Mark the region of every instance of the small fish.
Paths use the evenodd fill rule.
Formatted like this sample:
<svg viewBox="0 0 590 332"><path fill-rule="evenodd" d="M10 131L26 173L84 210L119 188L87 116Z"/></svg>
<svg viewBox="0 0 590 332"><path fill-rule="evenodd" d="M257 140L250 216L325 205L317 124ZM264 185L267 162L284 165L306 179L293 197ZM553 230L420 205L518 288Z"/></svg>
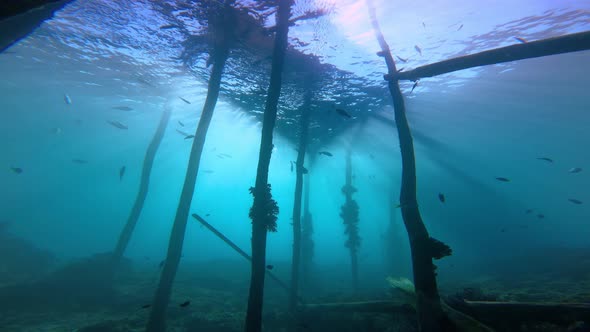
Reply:
<svg viewBox="0 0 590 332"><path fill-rule="evenodd" d="M290 169L292 173L294 169L294 165L293 161L290 161Z"/></svg>
<svg viewBox="0 0 590 332"><path fill-rule="evenodd" d="M421 48L417 45L415 45L415 49L420 55L421 56L422 56L422 52Z"/></svg>
<svg viewBox="0 0 590 332"><path fill-rule="evenodd" d="M169 25L164 25L159 27L159 29L164 30L172 29L174 28L178 28L178 26L173 24L167 24Z"/></svg>
<svg viewBox="0 0 590 332"><path fill-rule="evenodd" d="M567 200L573 203L578 205L582 204L582 201L578 200L579 199L570 198Z"/></svg>
<svg viewBox="0 0 590 332"><path fill-rule="evenodd" d="M551 158L545 157L539 157L535 159L540 160L546 161L550 163L553 163L553 160Z"/></svg>
<svg viewBox="0 0 590 332"><path fill-rule="evenodd" d="M495 179L502 182L510 182L510 179L503 177L496 177Z"/></svg>
<svg viewBox="0 0 590 332"><path fill-rule="evenodd" d="M126 170L126 166L122 166L119 171L120 180L122 180Z"/></svg>
<svg viewBox="0 0 590 332"><path fill-rule="evenodd" d="M503 228L499 231L503 233L507 231L505 230L507 229Z"/></svg>
<svg viewBox="0 0 590 332"><path fill-rule="evenodd" d="M321 152L317 152L321 155L323 155L331 157L333 156L333 154L327 151L319 151Z"/></svg>
<svg viewBox="0 0 590 332"><path fill-rule="evenodd" d="M203 173L211 174L215 172L212 170L203 170Z"/></svg>
<svg viewBox="0 0 590 332"><path fill-rule="evenodd" d="M572 168L567 171L570 173L578 173L582 171L582 168L576 167L574 168Z"/></svg>
<svg viewBox="0 0 590 332"><path fill-rule="evenodd" d="M529 214L533 212L533 209L528 209L524 212L527 214Z"/></svg>
<svg viewBox="0 0 590 332"><path fill-rule="evenodd" d="M302 166L302 174L308 174L308 169Z"/></svg>
<svg viewBox="0 0 590 332"><path fill-rule="evenodd" d="M181 307L185 307L189 306L191 302L187 300L187 301L184 302L179 305Z"/></svg>
<svg viewBox="0 0 590 332"><path fill-rule="evenodd" d="M439 200L443 203L445 203L446 199L444 194L443 193L439 193L438 196Z"/></svg>
<svg viewBox="0 0 590 332"><path fill-rule="evenodd" d="M224 157L231 158L229 159L234 158L232 156L226 153L221 153L220 155Z"/></svg>
<svg viewBox="0 0 590 332"><path fill-rule="evenodd" d="M162 268L164 265L166 260L162 260L159 264L159 268Z"/></svg>
<svg viewBox="0 0 590 332"><path fill-rule="evenodd" d="M141 307L142 309L146 309L151 307L151 304L146 304Z"/></svg>
<svg viewBox="0 0 590 332"><path fill-rule="evenodd" d="M521 43L527 43L527 40L523 38L519 37L514 37L514 39L515 39Z"/></svg>
<svg viewBox="0 0 590 332"><path fill-rule="evenodd" d="M116 106L111 108L123 111L130 111L134 109L128 106Z"/></svg>
<svg viewBox="0 0 590 332"><path fill-rule="evenodd" d="M179 98L183 101L188 104L191 104L191 102L182 97L179 96Z"/></svg>
<svg viewBox="0 0 590 332"><path fill-rule="evenodd" d="M335 111L340 115L344 117L349 119L353 117L348 113L348 112L343 109L339 108L336 108Z"/></svg>
<svg viewBox="0 0 590 332"><path fill-rule="evenodd" d="M424 22L422 22L423 27L425 28L426 26Z"/></svg>
<svg viewBox="0 0 590 332"><path fill-rule="evenodd" d="M107 120L107 124L108 123L115 127L119 129L126 130L129 128L125 125L119 122L120 121L115 121Z"/></svg>
<svg viewBox="0 0 590 332"><path fill-rule="evenodd" d="M409 60L406 58L405 59L399 56L396 56L397 59L404 63L405 63ZM401 72L401 69L400 70Z"/></svg>
<svg viewBox="0 0 590 332"><path fill-rule="evenodd" d="M19 167L10 167L10 168L14 173L19 174L23 173L23 169Z"/></svg>
<svg viewBox="0 0 590 332"><path fill-rule="evenodd" d="M546 217L542 214L537 214L537 216L539 219L543 219Z"/></svg>
<svg viewBox="0 0 590 332"><path fill-rule="evenodd" d="M265 267L269 270L271 270L275 267L274 266L269 264L270 265L268 265Z"/></svg>
<svg viewBox="0 0 590 332"><path fill-rule="evenodd" d="M210 216L210 213L208 213L205 215L206 217Z"/></svg>
<svg viewBox="0 0 590 332"><path fill-rule="evenodd" d="M463 28L463 24L461 24L457 30L458 31L459 31Z"/></svg>
<svg viewBox="0 0 590 332"><path fill-rule="evenodd" d="M72 159L72 162L78 164L87 164L88 162L87 160L81 159Z"/></svg>
<svg viewBox="0 0 590 332"><path fill-rule="evenodd" d="M71 105L72 103L72 101L69 95L68 94L64 94L64 101L67 105Z"/></svg>
<svg viewBox="0 0 590 332"><path fill-rule="evenodd" d="M419 82L420 81L415 81L415 83L413 85L410 93L412 93L417 86L418 86Z"/></svg>
<svg viewBox="0 0 590 332"><path fill-rule="evenodd" d="M195 135L187 135L187 137L186 135L184 139L186 140L187 139L191 139L195 137Z"/></svg>
<svg viewBox="0 0 590 332"><path fill-rule="evenodd" d="M185 126L183 122L179 121L178 120L178 124L183 127Z"/></svg>

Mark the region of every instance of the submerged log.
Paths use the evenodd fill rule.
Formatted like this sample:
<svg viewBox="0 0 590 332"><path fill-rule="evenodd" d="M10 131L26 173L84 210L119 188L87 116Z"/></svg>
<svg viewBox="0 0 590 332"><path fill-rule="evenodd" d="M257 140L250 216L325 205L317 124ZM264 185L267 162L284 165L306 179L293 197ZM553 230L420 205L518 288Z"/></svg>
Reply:
<svg viewBox="0 0 590 332"><path fill-rule="evenodd" d="M194 218L228 245L246 259L251 262L253 258L249 255L232 241L228 238L222 233L210 224L200 216L196 214L192 214L193 218ZM266 269L266 274L273 280L281 287L290 293L291 291L289 286L270 271ZM300 302L301 300L299 297L298 299Z"/></svg>
<svg viewBox="0 0 590 332"><path fill-rule="evenodd" d="M518 44L508 46L450 59L443 61L419 67L409 71L403 72L397 72L393 77L389 76L387 78L394 78L400 80L410 80L415 81L421 78L430 77L470 68L538 57L588 50L590 49L590 31L583 32Z"/></svg>
<svg viewBox="0 0 590 332"><path fill-rule="evenodd" d="M392 301L364 301L360 302L332 303L311 304L307 304L301 307L302 310L307 313L311 313L328 311L341 312L354 312L387 313L398 313L410 315L415 315L415 310L412 306L405 303L401 303Z"/></svg>

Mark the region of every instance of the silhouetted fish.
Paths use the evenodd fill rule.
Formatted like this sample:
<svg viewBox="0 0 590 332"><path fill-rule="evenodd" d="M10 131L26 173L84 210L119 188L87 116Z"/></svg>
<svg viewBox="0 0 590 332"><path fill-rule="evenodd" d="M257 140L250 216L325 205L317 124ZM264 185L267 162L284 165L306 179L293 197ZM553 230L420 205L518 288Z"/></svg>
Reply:
<svg viewBox="0 0 590 332"><path fill-rule="evenodd" d="M87 160L81 159L72 159L72 162L78 164L87 164L88 162Z"/></svg>
<svg viewBox="0 0 590 332"><path fill-rule="evenodd" d="M308 169L302 166L302 174L308 174Z"/></svg>
<svg viewBox="0 0 590 332"><path fill-rule="evenodd" d="M415 45L415 49L422 57L422 52L421 48L417 45Z"/></svg>
<svg viewBox="0 0 590 332"><path fill-rule="evenodd" d="M524 212L527 214L529 214L533 212L533 209L528 209Z"/></svg>
<svg viewBox="0 0 590 332"><path fill-rule="evenodd" d="M542 214L537 214L537 216L539 219L543 219L546 217Z"/></svg>
<svg viewBox="0 0 590 332"><path fill-rule="evenodd" d="M164 265L166 260L162 260L159 264L159 268L162 268Z"/></svg>
<svg viewBox="0 0 590 332"><path fill-rule="evenodd" d="M191 104L191 102L185 99L184 98L179 96L179 98L183 101L188 104Z"/></svg>
<svg viewBox="0 0 590 332"><path fill-rule="evenodd" d="M570 173L578 173L582 171L582 168L576 167L574 168L572 168L567 171Z"/></svg>
<svg viewBox="0 0 590 332"><path fill-rule="evenodd" d="M205 170L201 171L204 173L211 174L215 172L212 170Z"/></svg>
<svg viewBox="0 0 590 332"><path fill-rule="evenodd" d="M152 307L151 306L151 304L147 304L145 305L144 305L140 308L145 309Z"/></svg>
<svg viewBox="0 0 590 332"><path fill-rule="evenodd" d="M338 108L336 108L335 111L340 115L344 117L349 119L353 117L346 111L342 109Z"/></svg>
<svg viewBox="0 0 590 332"><path fill-rule="evenodd" d="M409 60L406 58L405 59L399 56L396 56L397 59L404 63L405 63Z"/></svg>
<svg viewBox="0 0 590 332"><path fill-rule="evenodd" d="M568 200L573 203L576 204L582 204L582 201L578 200L579 199L569 198Z"/></svg>
<svg viewBox="0 0 590 332"><path fill-rule="evenodd" d="M221 153L220 155L224 157L230 158L234 158L232 156L226 153Z"/></svg>
<svg viewBox="0 0 590 332"><path fill-rule="evenodd" d="M115 121L107 120L107 124L108 123L115 127L119 129L126 130L129 128L125 125L117 121Z"/></svg>
<svg viewBox="0 0 590 332"><path fill-rule="evenodd" d="M415 83L413 85L410 93L412 93L417 86L418 86L419 82L420 81L415 81Z"/></svg>
<svg viewBox="0 0 590 332"><path fill-rule="evenodd" d="M68 94L64 94L64 101L67 105L71 105L72 103L72 101Z"/></svg>
<svg viewBox="0 0 590 332"><path fill-rule="evenodd" d="M319 151L321 152L317 152L321 155L323 155L331 157L333 156L333 154L327 151Z"/></svg>
<svg viewBox="0 0 590 332"><path fill-rule="evenodd" d="M463 28L463 24L461 24L457 30L458 31L462 29Z"/></svg>
<svg viewBox="0 0 590 332"><path fill-rule="evenodd" d="M443 203L445 203L445 195L443 193L439 193L438 196L439 200Z"/></svg>
<svg viewBox="0 0 590 332"><path fill-rule="evenodd" d="M540 160L546 161L550 163L553 163L553 160L551 158L545 157L539 157L535 159Z"/></svg>
<svg viewBox="0 0 590 332"><path fill-rule="evenodd" d="M182 303L178 306L182 307L186 307L189 306L191 302L190 301L186 301Z"/></svg>
<svg viewBox="0 0 590 332"><path fill-rule="evenodd" d="M290 161L290 169L292 173L294 169L294 165L293 161Z"/></svg>
<svg viewBox="0 0 590 332"><path fill-rule="evenodd" d="M515 39L521 43L527 43L527 40L523 39L525 38L518 37L514 37L514 39Z"/></svg>
<svg viewBox="0 0 590 332"><path fill-rule="evenodd" d="M208 212L205 216L207 217L211 215L209 214Z"/></svg>
<svg viewBox="0 0 590 332"><path fill-rule="evenodd" d="M183 127L185 126L183 122L179 121L178 120L178 124Z"/></svg>
<svg viewBox="0 0 590 332"><path fill-rule="evenodd" d="M496 177L495 179L502 182L510 182L510 179L503 177Z"/></svg>
<svg viewBox="0 0 590 332"><path fill-rule="evenodd" d="M424 22L422 22L423 27L425 28L426 26Z"/></svg>
<svg viewBox="0 0 590 332"><path fill-rule="evenodd" d="M119 171L120 180L122 180L126 170L126 166L122 166Z"/></svg>
<svg viewBox="0 0 590 332"><path fill-rule="evenodd" d="M19 174L23 173L23 169L19 167L10 167L10 168L14 173Z"/></svg>
<svg viewBox="0 0 590 332"><path fill-rule="evenodd" d="M128 106L116 106L111 108L123 111L130 111L134 109Z"/></svg>
<svg viewBox="0 0 590 332"><path fill-rule="evenodd" d="M187 139L191 139L195 137L195 135L187 135L187 137L186 135L184 139L186 140Z"/></svg>
<svg viewBox="0 0 590 332"><path fill-rule="evenodd" d="M159 29L164 30L172 29L174 28L178 28L179 26L172 24L167 24L169 25L164 25L159 27Z"/></svg>
<svg viewBox="0 0 590 332"><path fill-rule="evenodd" d="M269 270L271 270L275 267L274 266L269 264L270 265L268 265L265 267Z"/></svg>

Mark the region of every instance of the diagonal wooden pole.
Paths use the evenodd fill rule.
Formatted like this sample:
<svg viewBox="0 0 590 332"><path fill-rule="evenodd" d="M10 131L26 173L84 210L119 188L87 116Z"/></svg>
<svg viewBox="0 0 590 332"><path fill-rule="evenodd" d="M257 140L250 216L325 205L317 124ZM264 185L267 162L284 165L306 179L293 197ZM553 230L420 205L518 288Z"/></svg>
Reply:
<svg viewBox="0 0 590 332"><path fill-rule="evenodd" d="M583 32L518 44L485 51L479 53L458 57L435 63L419 67L409 71L403 72L398 72L391 76L386 77L389 79L406 80L416 81L421 78L435 76L469 68L538 57L588 50L590 49L590 31Z"/></svg>

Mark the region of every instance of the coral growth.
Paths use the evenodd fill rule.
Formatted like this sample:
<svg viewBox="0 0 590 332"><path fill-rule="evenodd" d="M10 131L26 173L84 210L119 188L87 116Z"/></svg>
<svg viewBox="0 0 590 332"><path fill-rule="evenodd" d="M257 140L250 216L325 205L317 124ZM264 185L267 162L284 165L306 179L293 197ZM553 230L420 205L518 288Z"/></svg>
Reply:
<svg viewBox="0 0 590 332"><path fill-rule="evenodd" d="M266 187L260 188L263 190L258 190L254 187L250 187L249 191L254 196L254 203L249 212L249 216L253 222L262 222L268 231L272 232L276 232L277 228L277 222L279 210L277 202L272 198L271 189L271 185L267 183Z"/></svg>

